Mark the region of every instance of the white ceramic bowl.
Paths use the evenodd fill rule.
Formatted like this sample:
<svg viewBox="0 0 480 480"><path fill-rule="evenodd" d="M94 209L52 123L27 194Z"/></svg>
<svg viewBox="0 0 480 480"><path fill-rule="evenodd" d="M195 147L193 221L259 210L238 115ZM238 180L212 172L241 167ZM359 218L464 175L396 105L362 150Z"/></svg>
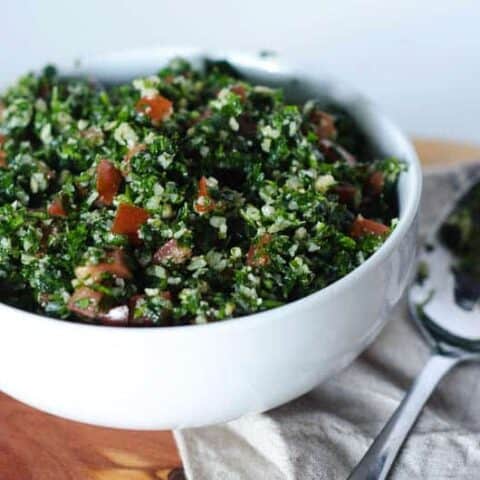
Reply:
<svg viewBox="0 0 480 480"><path fill-rule="evenodd" d="M254 81L283 86L291 98L297 100L313 97L334 101L345 107L356 119L379 155L394 155L408 162L408 171L402 175L399 184L400 218L398 226L380 249L355 271L321 291L282 307L246 317L208 325L150 329L101 327L49 319L0 304L0 389L19 400L45 411L74 420L105 426L140 429L157 429L191 427L227 421L252 412L260 412L279 405L303 394L351 362L379 333L408 283L415 252L417 214L421 189L421 171L413 148L397 128L362 97L337 82L324 78L312 78L305 72L280 66L278 59L230 52L205 52L189 49L150 49L117 54L83 61L80 67L64 69L65 73L80 72L92 74L101 80L125 81L139 75L153 73L173 56L183 55L199 66L202 58L227 59Z"/></svg>

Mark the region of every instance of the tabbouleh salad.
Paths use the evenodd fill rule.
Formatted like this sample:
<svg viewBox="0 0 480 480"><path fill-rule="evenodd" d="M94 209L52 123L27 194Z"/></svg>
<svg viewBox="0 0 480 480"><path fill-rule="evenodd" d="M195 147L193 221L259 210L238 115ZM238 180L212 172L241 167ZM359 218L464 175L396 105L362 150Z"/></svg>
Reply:
<svg viewBox="0 0 480 480"><path fill-rule="evenodd" d="M0 97L0 301L23 309L61 319L110 325L155 326L198 324L223 320L273 308L315 292L349 273L377 250L394 226L397 213L396 183L403 164L394 158L377 159L371 155L359 129L344 111L310 101L302 106L286 103L280 90L249 83L225 62L207 62L204 72L194 70L188 62L177 58L155 75L137 79L128 84L103 86L89 78L61 78L53 67L46 67L41 74L27 74Z"/></svg>

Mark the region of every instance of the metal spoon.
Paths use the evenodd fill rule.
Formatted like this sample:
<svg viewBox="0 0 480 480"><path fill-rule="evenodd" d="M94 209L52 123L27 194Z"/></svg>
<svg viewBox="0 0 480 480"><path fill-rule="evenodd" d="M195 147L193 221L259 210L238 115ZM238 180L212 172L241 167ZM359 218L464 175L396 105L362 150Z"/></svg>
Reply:
<svg viewBox="0 0 480 480"><path fill-rule="evenodd" d="M458 210L473 189L480 189L480 183L472 182L469 187L466 194L459 197L437 228L433 230L420 254L420 264L429 274L425 277L419 275L410 288L408 297L410 312L416 324L431 348L431 357L390 419L350 476L348 480L382 480L386 478L398 453L426 402L444 375L462 361L480 360L480 281L473 276L454 273L452 267L458 259L440 238L440 230L452 213L458 212Z"/></svg>

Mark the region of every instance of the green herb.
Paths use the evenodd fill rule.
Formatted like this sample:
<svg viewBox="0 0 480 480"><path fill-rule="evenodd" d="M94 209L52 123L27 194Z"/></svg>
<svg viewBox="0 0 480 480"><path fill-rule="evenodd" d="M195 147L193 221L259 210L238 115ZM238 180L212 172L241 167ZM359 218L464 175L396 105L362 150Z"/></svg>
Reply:
<svg viewBox="0 0 480 480"><path fill-rule="evenodd" d="M393 158L375 159L354 122L343 110L308 101L304 106L287 104L281 90L250 84L225 62L207 62L204 73L196 70L179 58L151 77L135 79L131 84L103 86L87 78L63 79L49 66L39 75L28 74L5 92L0 102L0 301L58 318L135 325L176 325L217 321L277 307L328 286L358 266L381 246L396 217L396 182L404 164Z"/></svg>

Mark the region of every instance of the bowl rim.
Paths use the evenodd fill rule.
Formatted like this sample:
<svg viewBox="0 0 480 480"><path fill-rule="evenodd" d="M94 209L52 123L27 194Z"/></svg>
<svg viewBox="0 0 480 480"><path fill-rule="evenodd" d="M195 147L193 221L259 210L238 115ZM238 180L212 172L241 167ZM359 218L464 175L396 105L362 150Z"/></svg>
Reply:
<svg viewBox="0 0 480 480"><path fill-rule="evenodd" d="M209 331L216 332L251 328L261 322L281 316L287 316L300 309L304 309L317 302L326 301L351 287L364 275L374 269L396 249L410 228L418 212L422 189L422 171L416 152L413 146L396 124L386 117L378 107L354 88L328 74L318 77L307 73L297 65L279 58L278 54L272 52L262 53L252 53L245 50L228 50L199 48L195 47L170 46L168 47L151 47L123 50L89 56L73 61L73 68L60 61L58 65L60 71L80 73L84 65L95 64L106 60L114 62L118 59L144 57L150 54L174 57L178 56L210 58L226 57L246 62L256 68L265 68L267 72L278 72L291 74L324 83L331 87L339 86L344 92L360 101L360 110L375 118L376 122L390 131L390 137L396 136L397 142L402 143L409 169L401 174L406 181L403 207L396 227L379 249L364 262L346 275L327 286L306 296L280 306L260 312L211 323L156 327L143 327L139 326L127 327L93 324L69 321L30 312L0 302L0 310L11 311L24 320L31 320L36 322L40 319L58 328L86 330L118 335L173 335L197 333Z"/></svg>

